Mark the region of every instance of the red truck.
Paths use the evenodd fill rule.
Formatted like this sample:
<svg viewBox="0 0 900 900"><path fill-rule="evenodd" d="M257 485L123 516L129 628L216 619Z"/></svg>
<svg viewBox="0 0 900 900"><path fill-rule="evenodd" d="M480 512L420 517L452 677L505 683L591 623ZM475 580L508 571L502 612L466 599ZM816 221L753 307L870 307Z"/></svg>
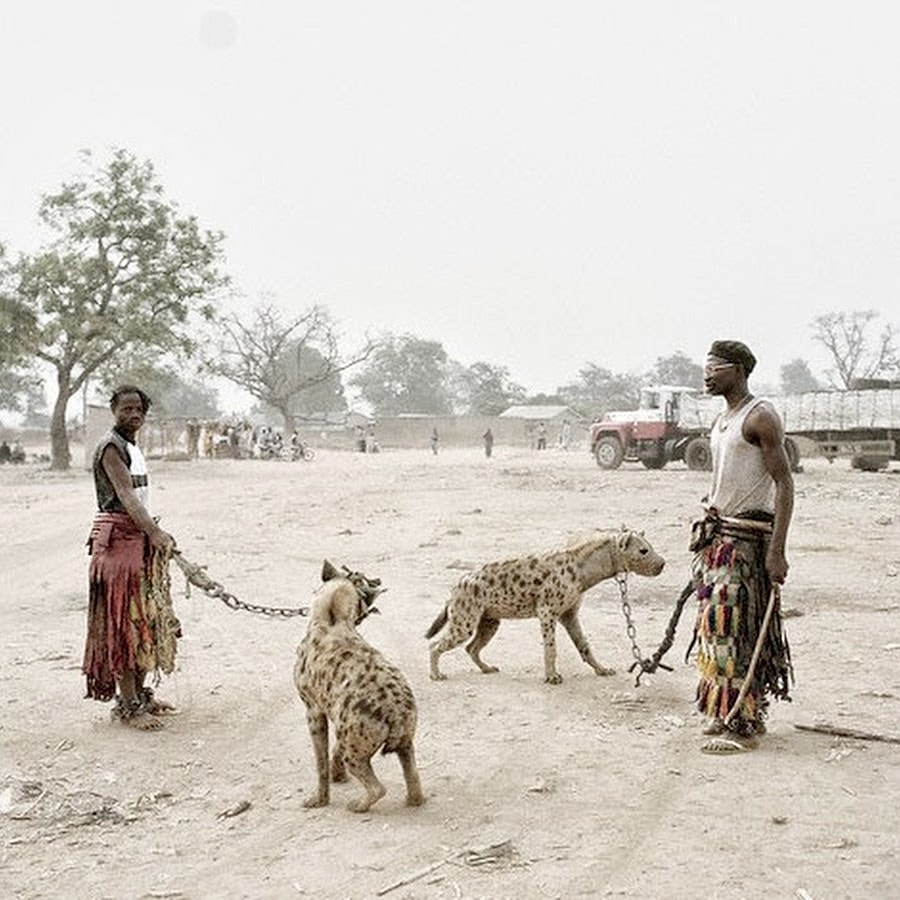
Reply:
<svg viewBox="0 0 900 900"><path fill-rule="evenodd" d="M639 406L636 410L611 412L590 426L591 452L602 469L616 469L625 461L639 461L648 469L661 469L669 462L682 459L692 470L707 470L712 466L708 435L711 422L721 407L721 399L704 396L702 392L684 386L652 385L641 389Z"/></svg>
<svg viewBox="0 0 900 900"><path fill-rule="evenodd" d="M854 468L871 471L887 468L891 461L900 458L900 388L889 386L851 390L816 391L768 398L782 418L786 432L785 446L792 468L797 472L800 461L799 439L804 439L830 461L838 457L849 457ZM683 461L691 470L708 470L711 465L709 430L715 417L723 407L722 399L685 386L653 385L642 389L638 410L611 412L590 426L591 452L602 469L616 469L625 461L639 461L648 469L659 469L673 461Z"/></svg>

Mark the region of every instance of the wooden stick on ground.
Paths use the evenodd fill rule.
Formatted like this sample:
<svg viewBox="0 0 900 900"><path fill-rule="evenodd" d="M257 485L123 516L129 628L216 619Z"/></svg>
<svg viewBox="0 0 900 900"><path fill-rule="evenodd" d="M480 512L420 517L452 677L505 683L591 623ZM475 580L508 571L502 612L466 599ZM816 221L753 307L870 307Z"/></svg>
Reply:
<svg viewBox="0 0 900 900"><path fill-rule="evenodd" d="M900 737L875 733L823 724L806 725L795 723L794 727L799 730L826 734L836 736L852 738L862 740L874 741L900 744Z"/></svg>
<svg viewBox="0 0 900 900"><path fill-rule="evenodd" d="M400 887L408 885L428 875L449 861L447 859L442 859L432 864L381 889L376 892L376 896L382 896Z"/></svg>

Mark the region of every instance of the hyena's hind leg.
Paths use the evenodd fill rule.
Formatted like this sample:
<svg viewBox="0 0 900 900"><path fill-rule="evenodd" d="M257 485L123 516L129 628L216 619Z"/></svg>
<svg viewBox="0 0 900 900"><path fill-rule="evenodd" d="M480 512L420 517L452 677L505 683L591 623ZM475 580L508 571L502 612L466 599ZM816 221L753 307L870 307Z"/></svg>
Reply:
<svg viewBox="0 0 900 900"><path fill-rule="evenodd" d="M315 708L307 707L307 720L315 757L317 770L317 790L308 796L304 802L304 806L308 808L324 806L329 803L330 791L328 752L328 721L326 715Z"/></svg>
<svg viewBox="0 0 900 900"><path fill-rule="evenodd" d="M386 789L376 776L372 768L370 759L363 757L354 757L346 760L349 772L361 782L365 790L364 796L351 800L346 807L351 811L356 812L365 812L386 793Z"/></svg>
<svg viewBox="0 0 900 900"><path fill-rule="evenodd" d="M335 783L342 783L347 781L347 777L346 768L343 755L343 750L338 742L333 750L331 761L331 780Z"/></svg>
<svg viewBox="0 0 900 900"><path fill-rule="evenodd" d="M444 680L445 676L440 672L439 665L440 655L460 645L475 632L481 615L481 609L460 609L455 602L456 597L455 592L451 597L448 607L447 623L440 635L431 642L430 649L430 676L432 680Z"/></svg>
<svg viewBox="0 0 900 900"><path fill-rule="evenodd" d="M407 806L418 806L424 803L425 799L415 759L415 754L412 742L411 741L397 748L397 754L401 765L407 788Z"/></svg>
<svg viewBox="0 0 900 900"><path fill-rule="evenodd" d="M481 652L495 635L500 625L500 620L492 617L486 613L481 616L478 623L475 635L465 648L471 658L483 673L490 674L500 672L498 667L484 663L480 656Z"/></svg>

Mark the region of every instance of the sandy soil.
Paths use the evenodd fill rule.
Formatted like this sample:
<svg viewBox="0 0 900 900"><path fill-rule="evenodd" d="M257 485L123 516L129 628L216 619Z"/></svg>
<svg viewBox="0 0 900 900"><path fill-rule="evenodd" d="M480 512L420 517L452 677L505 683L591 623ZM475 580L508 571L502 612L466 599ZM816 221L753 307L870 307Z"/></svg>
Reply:
<svg viewBox="0 0 900 900"><path fill-rule="evenodd" d="M560 632L561 686L544 685L537 622L506 622L485 654L502 672L482 676L461 649L442 658L447 682L429 681L424 633L465 566L553 546L591 527L639 526L669 562L662 576L628 581L637 637L645 656L656 648L688 571L687 536L708 478L675 465L658 473L634 467L602 473L585 452L525 452L499 447L490 461L476 451L387 451L374 456L322 451L314 463L214 461L151 463L155 508L184 551L235 596L249 602L290 608L309 604L324 557L380 577L389 588L364 635L406 672L421 714L416 747L428 802L419 809L405 808L401 772L393 755L374 761L389 793L368 814L351 814L344 805L359 787L336 785L330 808L306 811L301 802L315 781L311 746L290 673L305 619L277 619L232 609L196 590L185 598L181 575L173 565L176 605L184 627L177 669L157 690L181 709L164 732L140 734L109 721L109 706L82 700L81 656L85 621L86 535L92 514L92 486L87 473L54 474L36 466L0 468L0 500L5 596L0 608L0 672L0 895L27 898L570 898L896 898L900 879L900 744L801 731L796 725L823 723L896 737L900 727L900 472L865 474L813 459L797 477L797 510L790 542L791 575L783 596L797 679L793 704L775 704L765 744L753 753L725 758L701 754L700 719L692 710L694 670L683 661L692 625L688 608L667 661L675 667L636 683L626 670L633 659L616 583L608 580L587 593L581 616L597 657L619 673L598 679Z"/></svg>

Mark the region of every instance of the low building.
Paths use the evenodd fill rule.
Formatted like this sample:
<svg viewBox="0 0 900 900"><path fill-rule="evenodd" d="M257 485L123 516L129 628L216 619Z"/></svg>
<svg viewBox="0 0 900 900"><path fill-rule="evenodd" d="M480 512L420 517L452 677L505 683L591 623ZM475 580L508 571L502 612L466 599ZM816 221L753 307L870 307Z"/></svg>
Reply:
<svg viewBox="0 0 900 900"><path fill-rule="evenodd" d="M567 450L584 439L586 427L580 416L569 407L564 405L515 405L500 414L500 418L506 420L520 420L522 425L522 435L528 445L538 449L557 446Z"/></svg>

